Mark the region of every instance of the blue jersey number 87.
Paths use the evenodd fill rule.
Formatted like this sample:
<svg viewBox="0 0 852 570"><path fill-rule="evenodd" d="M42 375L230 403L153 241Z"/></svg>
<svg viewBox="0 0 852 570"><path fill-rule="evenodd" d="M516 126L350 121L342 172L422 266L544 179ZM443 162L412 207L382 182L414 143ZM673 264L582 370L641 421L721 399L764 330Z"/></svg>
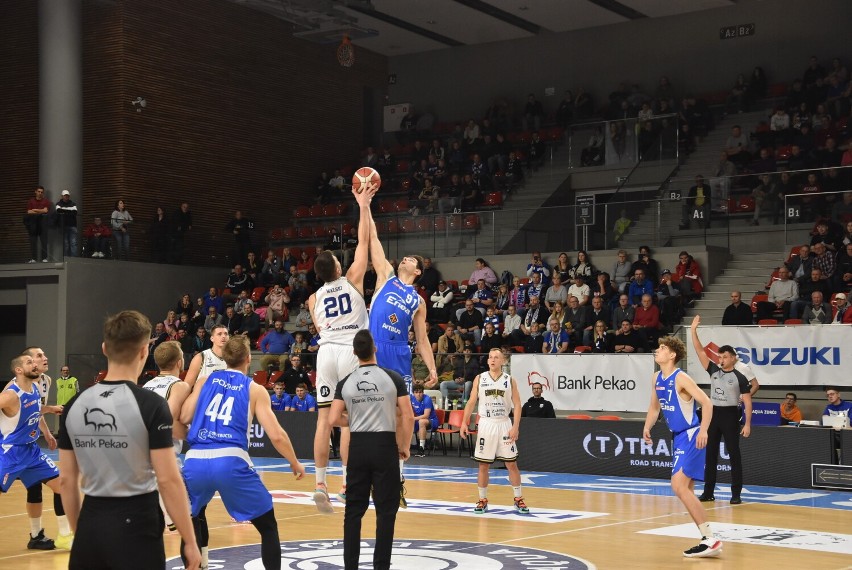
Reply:
<svg viewBox="0 0 852 570"><path fill-rule="evenodd" d="M336 297L326 297L323 301L326 318L331 318L350 313L352 309L350 296L347 292Z"/></svg>

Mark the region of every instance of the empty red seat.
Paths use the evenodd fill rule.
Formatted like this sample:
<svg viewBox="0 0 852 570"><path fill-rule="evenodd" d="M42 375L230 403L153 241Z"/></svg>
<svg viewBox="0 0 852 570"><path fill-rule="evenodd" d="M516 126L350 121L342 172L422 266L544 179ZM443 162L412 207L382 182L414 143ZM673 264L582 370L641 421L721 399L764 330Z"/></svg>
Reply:
<svg viewBox="0 0 852 570"><path fill-rule="evenodd" d="M392 219L387 221L387 233L392 234L399 233L399 223L396 219Z"/></svg>
<svg viewBox="0 0 852 570"><path fill-rule="evenodd" d="M434 229L437 231L445 231L447 226L447 222L446 217L442 216L436 216L434 219Z"/></svg>
<svg viewBox="0 0 852 570"><path fill-rule="evenodd" d="M414 219L410 217L406 217L401 220L400 227L401 231L405 233L411 233L415 231L416 227Z"/></svg>
<svg viewBox="0 0 852 570"><path fill-rule="evenodd" d="M282 236L283 239L293 239L297 238L298 234L297 229L291 225L290 227L284 228Z"/></svg>
<svg viewBox="0 0 852 570"><path fill-rule="evenodd" d="M263 300L266 291L266 287L255 287L252 291L251 295L251 299L254 303L258 303Z"/></svg>
<svg viewBox="0 0 852 570"><path fill-rule="evenodd" d="M485 207L498 208L502 207L503 203L503 196L501 192L489 192L485 197L483 204Z"/></svg>
<svg viewBox="0 0 852 570"><path fill-rule="evenodd" d="M294 211L294 218L301 218L308 217L310 213L310 208L307 206L298 206Z"/></svg>
<svg viewBox="0 0 852 570"><path fill-rule="evenodd" d="M456 230L461 229L462 225L462 215L452 215L448 217L448 225L451 230Z"/></svg>
<svg viewBox="0 0 852 570"><path fill-rule="evenodd" d="M480 221L478 214L467 214L464 219L464 229L478 229Z"/></svg>
<svg viewBox="0 0 852 570"><path fill-rule="evenodd" d="M324 238L328 236L328 230L325 225L319 224L321 225L314 225L312 229L312 233L314 237L319 238Z"/></svg>
<svg viewBox="0 0 852 570"><path fill-rule="evenodd" d="M419 217L414 219L415 226L418 232L431 232L431 218L427 217Z"/></svg>
<svg viewBox="0 0 852 570"><path fill-rule="evenodd" d="M323 206L319 204L315 204L309 208L309 217L319 217L323 216Z"/></svg>
<svg viewBox="0 0 852 570"><path fill-rule="evenodd" d="M409 203L407 198L401 198L394 201L393 205L394 211L399 212L407 212L409 208Z"/></svg>
<svg viewBox="0 0 852 570"><path fill-rule="evenodd" d="M394 201L390 199L383 199L379 201L378 208L379 213L390 213L394 212Z"/></svg>
<svg viewBox="0 0 852 570"><path fill-rule="evenodd" d="M298 238L303 239L312 238L314 234L312 228L309 226L303 226L298 228L297 235Z"/></svg>
<svg viewBox="0 0 852 570"><path fill-rule="evenodd" d="M407 173L410 168L410 164L408 160L403 159L397 161L396 166L396 173Z"/></svg>

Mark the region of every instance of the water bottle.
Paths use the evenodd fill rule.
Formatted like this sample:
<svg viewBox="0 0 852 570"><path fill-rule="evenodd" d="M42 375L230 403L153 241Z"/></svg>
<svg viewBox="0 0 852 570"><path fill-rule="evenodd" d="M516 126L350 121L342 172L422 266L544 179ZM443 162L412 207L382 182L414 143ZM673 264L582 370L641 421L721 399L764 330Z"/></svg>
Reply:
<svg viewBox="0 0 852 570"><path fill-rule="evenodd" d="M459 404L459 400L457 399L456 398L453 402L453 407L452 409L456 410L460 409Z"/></svg>

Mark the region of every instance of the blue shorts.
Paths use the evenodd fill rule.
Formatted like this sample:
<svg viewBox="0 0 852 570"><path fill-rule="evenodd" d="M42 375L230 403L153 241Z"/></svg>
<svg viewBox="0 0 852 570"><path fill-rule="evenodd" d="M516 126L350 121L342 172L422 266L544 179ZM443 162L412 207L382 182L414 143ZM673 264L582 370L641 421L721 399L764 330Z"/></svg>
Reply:
<svg viewBox="0 0 852 570"><path fill-rule="evenodd" d="M41 449L36 442L24 445L13 445L6 451L0 455L0 492L7 492L16 479L20 479L26 488L35 484L55 478L59 476L59 471L55 464Z"/></svg>
<svg viewBox="0 0 852 570"><path fill-rule="evenodd" d="M376 342L377 353L376 351L377 362L380 367L387 368L395 371L403 377L409 392L411 394L412 374L412 370L411 366L412 356L411 350L407 344L403 344Z"/></svg>
<svg viewBox="0 0 852 570"><path fill-rule="evenodd" d="M693 480L704 481L704 474L706 455L706 448L697 449L695 445L695 439L700 428L696 426L675 435L673 441L673 457L672 474L682 471L688 477Z"/></svg>
<svg viewBox="0 0 852 570"><path fill-rule="evenodd" d="M438 426L437 419L429 419L429 425L427 425L427 431L433 431L437 430ZM415 424L414 431L415 435L419 430L420 424L420 420L415 420Z"/></svg>
<svg viewBox="0 0 852 570"><path fill-rule="evenodd" d="M272 498L254 468L241 457L225 456L226 457L205 458L188 457L184 462L183 475L190 500L192 516L197 516L218 491L225 506L231 517L238 521L250 521L264 514L273 508Z"/></svg>

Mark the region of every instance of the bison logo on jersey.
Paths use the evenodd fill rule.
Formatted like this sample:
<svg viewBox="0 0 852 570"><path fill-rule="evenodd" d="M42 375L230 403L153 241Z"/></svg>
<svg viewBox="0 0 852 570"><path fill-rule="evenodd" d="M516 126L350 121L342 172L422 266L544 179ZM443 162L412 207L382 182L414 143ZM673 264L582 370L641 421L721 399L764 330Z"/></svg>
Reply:
<svg viewBox="0 0 852 570"><path fill-rule="evenodd" d="M378 388L376 384L363 380L356 383L356 387L359 391L366 392L378 392Z"/></svg>
<svg viewBox="0 0 852 570"><path fill-rule="evenodd" d="M117 430L115 416L106 412L99 408L93 408L90 410L87 409L84 413L84 421L85 425L93 427L97 432L104 428L109 428L112 430Z"/></svg>

